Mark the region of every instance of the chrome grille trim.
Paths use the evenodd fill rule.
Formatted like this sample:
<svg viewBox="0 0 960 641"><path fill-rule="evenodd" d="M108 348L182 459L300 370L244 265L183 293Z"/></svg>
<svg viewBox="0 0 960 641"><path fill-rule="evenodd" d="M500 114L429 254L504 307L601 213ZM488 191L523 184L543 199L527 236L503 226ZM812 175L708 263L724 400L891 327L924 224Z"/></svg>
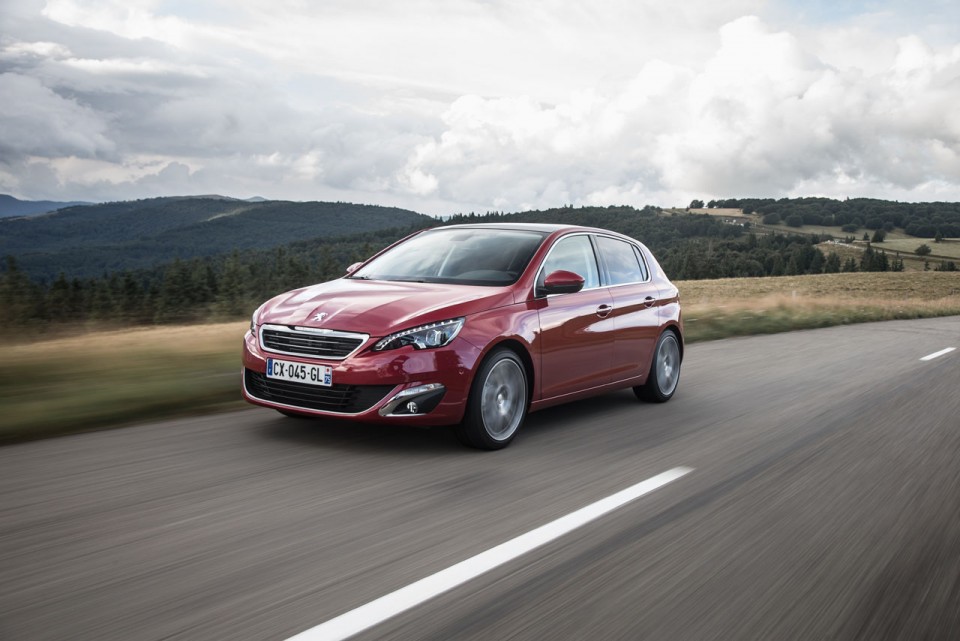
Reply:
<svg viewBox="0 0 960 641"><path fill-rule="evenodd" d="M259 344L264 350L272 353L329 360L344 360L358 351L369 340L369 335L365 334L318 328L264 324L259 331Z"/></svg>

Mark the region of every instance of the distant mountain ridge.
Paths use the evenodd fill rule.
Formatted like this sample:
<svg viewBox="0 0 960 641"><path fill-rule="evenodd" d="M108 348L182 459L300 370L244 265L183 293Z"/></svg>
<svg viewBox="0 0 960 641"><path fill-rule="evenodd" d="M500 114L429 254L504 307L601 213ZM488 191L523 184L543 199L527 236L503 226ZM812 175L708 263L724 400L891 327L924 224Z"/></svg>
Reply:
<svg viewBox="0 0 960 641"><path fill-rule="evenodd" d="M14 255L20 269L35 278L54 278L61 272L72 278L93 277L124 270L148 268L177 258L186 259L251 249L266 249L310 238L328 238L392 228L421 225L436 220L418 213L397 208L345 203L240 200L218 196L187 196L158 198L67 207L42 216L0 218L0 256Z"/></svg>
<svg viewBox="0 0 960 641"><path fill-rule="evenodd" d="M27 216L45 213L66 207L89 205L93 203L81 201L60 202L58 201L33 201L21 200L9 195L4 194L0 194L0 218L23 216Z"/></svg>

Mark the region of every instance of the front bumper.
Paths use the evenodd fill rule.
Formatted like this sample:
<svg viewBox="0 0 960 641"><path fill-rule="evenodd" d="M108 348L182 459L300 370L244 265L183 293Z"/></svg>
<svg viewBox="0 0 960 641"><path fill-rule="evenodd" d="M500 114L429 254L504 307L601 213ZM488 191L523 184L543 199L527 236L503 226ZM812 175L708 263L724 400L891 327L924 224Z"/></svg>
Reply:
<svg viewBox="0 0 960 641"><path fill-rule="evenodd" d="M382 352L370 351L375 339L370 339L353 355L341 361L315 359L284 354L274 354L261 348L255 335L247 331L243 347L243 396L250 403L306 415L325 416L365 422L402 423L427 426L455 424L462 420L474 369L481 351L463 339L457 338L444 348L418 350L408 347ZM291 361L331 366L333 384L328 387L266 379L266 361L270 357Z"/></svg>

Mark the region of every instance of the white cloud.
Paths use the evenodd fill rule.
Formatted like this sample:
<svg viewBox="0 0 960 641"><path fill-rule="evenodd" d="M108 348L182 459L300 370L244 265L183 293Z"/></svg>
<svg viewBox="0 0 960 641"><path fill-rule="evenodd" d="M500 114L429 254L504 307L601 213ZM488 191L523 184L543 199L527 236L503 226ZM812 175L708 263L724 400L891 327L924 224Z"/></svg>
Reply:
<svg viewBox="0 0 960 641"><path fill-rule="evenodd" d="M0 155L8 159L30 156L53 157L76 154L93 157L112 151L113 145L107 136L108 122L104 116L72 99L63 97L43 85L37 79L12 73L2 73L0 77L0 94L9 98L0 101Z"/></svg>
<svg viewBox="0 0 960 641"><path fill-rule="evenodd" d="M635 80L606 95L574 96L559 105L540 106L527 99L459 99L445 115L446 132L418 148L406 170L437 178L436 189L455 202L461 195L475 200L483 189L500 183L499 194L515 207L556 205L557 192L576 204L605 203L616 197L638 205L658 196L686 203L688 196L785 195L801 184L819 194L836 182L848 195L860 185L873 192L885 184L898 195L915 188L914 200L936 184L941 197L943 185L960 183L957 164L960 136L954 107L958 99L956 47L936 53L913 36L902 39L888 71L872 75L829 67L790 33L772 30L757 17L743 17L720 27L720 46L699 68L677 69L657 60L647 64ZM654 94L657 88L669 88L658 96L645 96L638 86Z"/></svg>
<svg viewBox="0 0 960 641"><path fill-rule="evenodd" d="M886 195L904 200L960 199L960 35L942 23L958 12L938 4L871 3L871 11L781 2L695 0L671 6L651 0L603 0L588 5L561 0L413 0L401 4L357 0L305 4L298 0L197 1L13 0L0 8L0 94L13 97L0 102L0 190L22 196L109 199L179 193L215 192L294 199L333 198L406 206L431 213L490 209L509 210L570 204L685 204L689 199L754 195Z"/></svg>
<svg viewBox="0 0 960 641"><path fill-rule="evenodd" d="M70 56L70 50L60 44L51 42L14 42L5 48L1 55L6 58L14 58L22 56L31 56L55 58L65 58Z"/></svg>
<svg viewBox="0 0 960 641"><path fill-rule="evenodd" d="M48 0L41 14L55 22L65 25L113 33L121 37L131 39L149 38L177 45L183 45L188 42L190 34L197 30L194 26L174 16L159 16L154 10L161 4L155 1L105 0Z"/></svg>

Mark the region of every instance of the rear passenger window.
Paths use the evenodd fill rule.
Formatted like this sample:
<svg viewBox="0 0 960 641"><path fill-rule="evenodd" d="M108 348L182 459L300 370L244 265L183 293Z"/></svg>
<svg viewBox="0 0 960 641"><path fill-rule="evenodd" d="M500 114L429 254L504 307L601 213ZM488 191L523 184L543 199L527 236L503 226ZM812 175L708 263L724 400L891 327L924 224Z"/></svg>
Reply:
<svg viewBox="0 0 960 641"><path fill-rule="evenodd" d="M646 270L641 265L641 261L632 244L605 236L597 236L597 243L605 264L609 280L606 284L611 286L646 281Z"/></svg>

